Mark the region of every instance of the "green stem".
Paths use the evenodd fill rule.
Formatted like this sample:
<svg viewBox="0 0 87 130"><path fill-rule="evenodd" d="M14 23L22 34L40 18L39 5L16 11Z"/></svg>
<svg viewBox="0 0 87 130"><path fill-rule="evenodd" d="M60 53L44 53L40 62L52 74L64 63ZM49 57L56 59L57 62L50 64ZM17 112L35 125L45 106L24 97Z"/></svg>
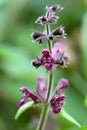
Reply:
<svg viewBox="0 0 87 130"><path fill-rule="evenodd" d="M51 71L49 75L48 83L49 81L48 86L47 96L46 101L47 103L51 94L53 81L53 72Z"/></svg>
<svg viewBox="0 0 87 130"><path fill-rule="evenodd" d="M48 38L47 42L47 46L51 54L52 54L52 43ZM45 27L45 29L48 36L50 33L50 25L46 24Z"/></svg>
<svg viewBox="0 0 87 130"><path fill-rule="evenodd" d="M45 102L45 104L43 104L43 108L40 120L39 125L37 129L38 130L43 130L43 129L45 125L48 113L49 104L48 106ZM53 81L53 72L51 71L49 72L48 81L48 88L47 93L46 102L48 103L49 98L51 93ZM47 46L51 54L52 54L52 42L49 40L47 40ZM45 29L48 36L50 33L50 27L47 23L45 27Z"/></svg>
<svg viewBox="0 0 87 130"><path fill-rule="evenodd" d="M48 106L49 105L45 104L44 103L43 108L40 120L39 125L37 129L38 130L43 130L44 127L46 122L47 114L48 110Z"/></svg>
<svg viewBox="0 0 87 130"><path fill-rule="evenodd" d="M48 101L52 90L53 78L53 74L52 70L49 74L49 75L48 79L49 77L48 82L48 88L46 101ZM47 41L48 45L47 43L48 47L48 48L52 56L52 43L48 38L48 43ZM46 24L45 27L47 35L51 34L50 33L50 25Z"/></svg>

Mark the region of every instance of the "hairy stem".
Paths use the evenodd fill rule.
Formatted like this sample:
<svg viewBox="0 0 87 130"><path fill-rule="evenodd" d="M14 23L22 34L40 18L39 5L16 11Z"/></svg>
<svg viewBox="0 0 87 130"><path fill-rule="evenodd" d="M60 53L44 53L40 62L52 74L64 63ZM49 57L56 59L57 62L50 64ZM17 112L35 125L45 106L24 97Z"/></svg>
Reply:
<svg viewBox="0 0 87 130"><path fill-rule="evenodd" d="M38 130L43 130L44 126L45 126L48 113L49 105L45 104L43 104L43 108L40 120L39 125L37 129ZM52 87L53 81L53 72L51 71L49 72L48 81L48 87L47 94L46 101L47 103L51 94ZM52 42L49 40L47 40L47 46L51 54L52 54ZM50 25L46 24L45 27L46 32L49 36L50 32Z"/></svg>

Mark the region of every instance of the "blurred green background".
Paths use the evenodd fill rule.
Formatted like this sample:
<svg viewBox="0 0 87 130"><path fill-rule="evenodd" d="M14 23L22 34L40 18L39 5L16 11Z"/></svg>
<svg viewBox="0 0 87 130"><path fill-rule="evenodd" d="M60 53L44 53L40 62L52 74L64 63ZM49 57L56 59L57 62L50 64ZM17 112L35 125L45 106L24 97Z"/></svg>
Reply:
<svg viewBox="0 0 87 130"><path fill-rule="evenodd" d="M42 49L42 48L46 47L46 43L39 45L32 42L31 34L33 30L43 31L43 26L38 25L34 23L37 17L41 15L44 15L45 11L45 6L47 5L49 6L53 4L60 4L65 9L57 15L61 16L57 24L52 26L52 29L60 25L64 25L67 36L67 40L59 39L59 41L63 43L65 52L69 53L70 57L71 57L70 64L67 68L62 69L58 70L55 70L54 89L58 82L58 80L62 77L68 78L70 83L70 87L66 90L64 92L67 96L64 107L66 111L78 121L82 126L82 128L79 128L68 121L64 119L58 115L54 115L50 112L45 130L87 130L87 0L31 0L0 0L0 130L35 130L38 120L40 116L40 112L41 110L36 107L28 110L22 114L18 120L14 120L14 117L18 108L16 105L22 95L18 90L20 86L27 86L30 90L35 91L36 81L38 75L43 75L47 83L47 76L44 68L35 69L31 64L32 59L39 55Z"/></svg>

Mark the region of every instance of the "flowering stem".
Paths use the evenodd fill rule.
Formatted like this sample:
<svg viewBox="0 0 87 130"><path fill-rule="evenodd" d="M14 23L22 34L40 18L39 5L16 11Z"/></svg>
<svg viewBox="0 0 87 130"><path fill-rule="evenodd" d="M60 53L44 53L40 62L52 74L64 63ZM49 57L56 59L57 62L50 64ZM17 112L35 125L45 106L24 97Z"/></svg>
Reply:
<svg viewBox="0 0 87 130"><path fill-rule="evenodd" d="M52 55L52 43L48 38L47 43L47 45L50 52ZM48 36L50 33L50 25L46 24L45 27L45 29Z"/></svg>
<svg viewBox="0 0 87 130"><path fill-rule="evenodd" d="M48 84L48 88L46 101L48 102L49 98L51 94L52 87L53 81L53 72L51 71L49 75L48 83L49 82Z"/></svg>
<svg viewBox="0 0 87 130"><path fill-rule="evenodd" d="M48 79L49 77L48 82L48 88L46 101L48 101L51 93L53 81L53 74L52 69L49 74L49 75ZM48 44L48 48L52 56L52 43L49 39L47 43L48 43L47 46ZM51 34L50 33L50 25L46 24L45 27L47 35Z"/></svg>
<svg viewBox="0 0 87 130"><path fill-rule="evenodd" d="M46 122L46 117L47 119L49 105L45 104L44 103L42 112L41 117L38 128L36 129L39 130L43 130L44 127ZM48 102L51 92L52 88L53 80L53 73L52 70L49 74L48 81L48 89L47 93L46 102ZM50 52L52 55L52 42L49 40L47 40L47 45ZM50 33L50 27L47 23L45 27L45 29L47 34L49 35Z"/></svg>

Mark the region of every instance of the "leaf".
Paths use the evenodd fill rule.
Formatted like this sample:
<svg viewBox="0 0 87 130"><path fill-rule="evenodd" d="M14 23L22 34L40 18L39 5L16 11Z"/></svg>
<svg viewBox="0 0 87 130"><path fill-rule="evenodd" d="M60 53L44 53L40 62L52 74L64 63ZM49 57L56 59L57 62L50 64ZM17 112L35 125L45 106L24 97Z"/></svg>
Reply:
<svg viewBox="0 0 87 130"><path fill-rule="evenodd" d="M31 107L32 107L32 106L34 102L33 101L29 101L31 102L28 102L18 109L18 110L15 116L15 119L18 119L21 114L26 110Z"/></svg>
<svg viewBox="0 0 87 130"><path fill-rule="evenodd" d="M66 119L79 127L81 127L81 125L69 114L63 109L62 109L60 113L60 115Z"/></svg>

